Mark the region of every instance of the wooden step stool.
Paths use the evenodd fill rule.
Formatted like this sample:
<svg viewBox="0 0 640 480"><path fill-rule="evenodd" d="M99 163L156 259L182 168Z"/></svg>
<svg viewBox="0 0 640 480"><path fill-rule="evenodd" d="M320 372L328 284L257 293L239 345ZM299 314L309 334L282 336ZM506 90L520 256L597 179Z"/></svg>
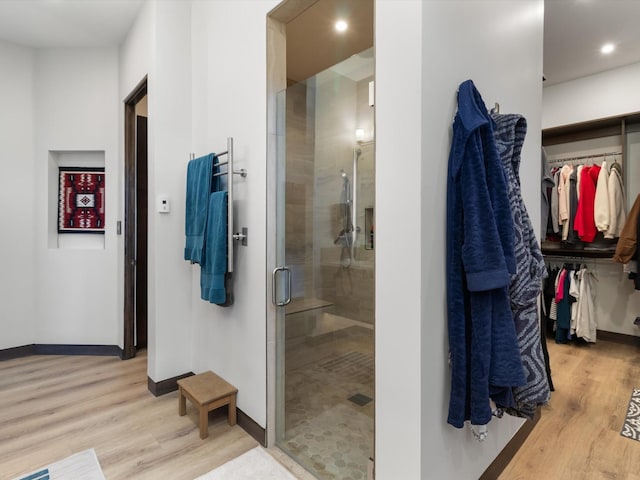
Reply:
<svg viewBox="0 0 640 480"><path fill-rule="evenodd" d="M179 415L183 417L186 413L186 397L199 409L199 420L200 438L203 439L208 436L208 413L213 410L225 405L229 405L228 410L228 423L232 426L236 424L236 404L237 388L227 382L213 372L210 371L181 379L177 381L179 388Z"/></svg>

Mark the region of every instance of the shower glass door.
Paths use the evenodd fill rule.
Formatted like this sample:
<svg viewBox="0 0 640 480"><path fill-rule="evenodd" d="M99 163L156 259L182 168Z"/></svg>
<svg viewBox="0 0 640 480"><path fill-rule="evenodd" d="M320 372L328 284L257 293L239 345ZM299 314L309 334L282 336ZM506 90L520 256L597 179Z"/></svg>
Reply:
<svg viewBox="0 0 640 480"><path fill-rule="evenodd" d="M365 51L303 82L294 84L279 94L278 102L277 261L282 268L274 273L274 303L279 304L277 320L277 416L276 438L278 446L320 479L366 479L374 448L374 296L375 224L373 122L373 108L369 103L370 84L373 80L373 51Z"/></svg>

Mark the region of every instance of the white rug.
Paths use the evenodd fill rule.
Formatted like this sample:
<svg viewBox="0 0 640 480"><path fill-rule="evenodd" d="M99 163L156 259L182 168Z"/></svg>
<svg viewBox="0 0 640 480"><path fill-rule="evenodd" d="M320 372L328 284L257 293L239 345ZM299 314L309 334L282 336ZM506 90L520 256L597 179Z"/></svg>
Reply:
<svg viewBox="0 0 640 480"><path fill-rule="evenodd" d="M94 449L90 449L71 456L42 468L25 476L17 477L15 480L105 480Z"/></svg>
<svg viewBox="0 0 640 480"><path fill-rule="evenodd" d="M289 471L276 460L263 448L259 446L226 463L206 474L197 478L196 480L298 480Z"/></svg>

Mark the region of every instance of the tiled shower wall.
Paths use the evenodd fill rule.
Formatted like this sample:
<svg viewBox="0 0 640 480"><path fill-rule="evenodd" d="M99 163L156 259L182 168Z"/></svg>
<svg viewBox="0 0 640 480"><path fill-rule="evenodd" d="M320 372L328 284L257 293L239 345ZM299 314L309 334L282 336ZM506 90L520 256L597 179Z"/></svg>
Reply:
<svg viewBox="0 0 640 480"><path fill-rule="evenodd" d="M292 271L292 297L296 298L313 296L313 191L314 173L315 107L313 88L301 82L286 88L286 184L285 263Z"/></svg>
<svg viewBox="0 0 640 480"><path fill-rule="evenodd" d="M364 209L374 207L374 173L373 144L367 143L357 147L355 131L360 128L364 130L366 141L373 138L373 110L368 104L368 86L371 78L355 81L328 71L318 76L316 95L315 187L314 194L315 215L314 230L314 258L318 267L315 274L315 292L317 297L334 303L333 314L372 324L374 323L374 251L364 249L365 234ZM354 224L360 229L351 262L341 246L333 244L343 227L340 205L343 182L341 170L345 171L353 187L353 155L356 147L362 150L358 163L357 211Z"/></svg>
<svg viewBox="0 0 640 480"><path fill-rule="evenodd" d="M373 136L373 110L368 104L368 86L371 78L355 81L329 70L304 83L299 83L288 87L286 97L286 169L286 262L293 274L292 298L313 298L334 303L333 314L373 324L374 286L374 251L364 249L365 241L365 209L374 207L374 173L373 144L366 143L357 146L355 133L356 128L363 128L366 141ZM343 183L341 169L353 183L353 154L356 146L362 150L358 163L358 208L355 223L360 229L353 258L348 266L341 246L333 244L343 227L340 206Z"/></svg>

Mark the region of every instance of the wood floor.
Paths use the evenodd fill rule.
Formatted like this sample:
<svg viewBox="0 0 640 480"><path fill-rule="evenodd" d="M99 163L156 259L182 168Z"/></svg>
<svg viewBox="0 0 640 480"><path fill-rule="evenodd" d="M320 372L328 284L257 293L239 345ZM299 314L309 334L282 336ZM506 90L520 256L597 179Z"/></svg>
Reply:
<svg viewBox="0 0 640 480"><path fill-rule="evenodd" d="M210 415L208 439L199 440L197 411L188 403L186 417L178 416L177 392L156 398L148 392L146 384L146 358L143 354L127 362L113 357L77 356L34 356L0 362L0 480L8 480L83 450L94 447L107 480L132 479L154 479L191 480L256 446L257 442L238 426L228 427L225 409ZM542 410L542 418L525 443L501 475L500 480L628 479L640 480L640 442L624 438L620 433L632 388L640 388L640 348L602 341L590 346L557 345L551 341L549 347L555 388L550 404ZM307 478L281 454L275 455L301 478Z"/></svg>
<svg viewBox="0 0 640 480"><path fill-rule="evenodd" d="M238 426L228 427L225 408L210 415L208 439L199 439L197 411L188 403L185 417L178 416L177 391L157 398L147 390L146 357L143 353L133 360L123 361L114 357L80 356L33 356L0 362L0 480L11 479L83 450L94 448L107 480L152 479L191 480L256 446L257 442Z"/></svg>
<svg viewBox="0 0 640 480"><path fill-rule="evenodd" d="M640 347L600 341L593 345L558 345L550 339L548 346L555 390L552 394L550 404L542 409L542 417L525 443L499 478L503 480L538 479L562 480L567 479L617 479L640 480L640 442L624 438L620 434L633 387L640 388Z"/></svg>

